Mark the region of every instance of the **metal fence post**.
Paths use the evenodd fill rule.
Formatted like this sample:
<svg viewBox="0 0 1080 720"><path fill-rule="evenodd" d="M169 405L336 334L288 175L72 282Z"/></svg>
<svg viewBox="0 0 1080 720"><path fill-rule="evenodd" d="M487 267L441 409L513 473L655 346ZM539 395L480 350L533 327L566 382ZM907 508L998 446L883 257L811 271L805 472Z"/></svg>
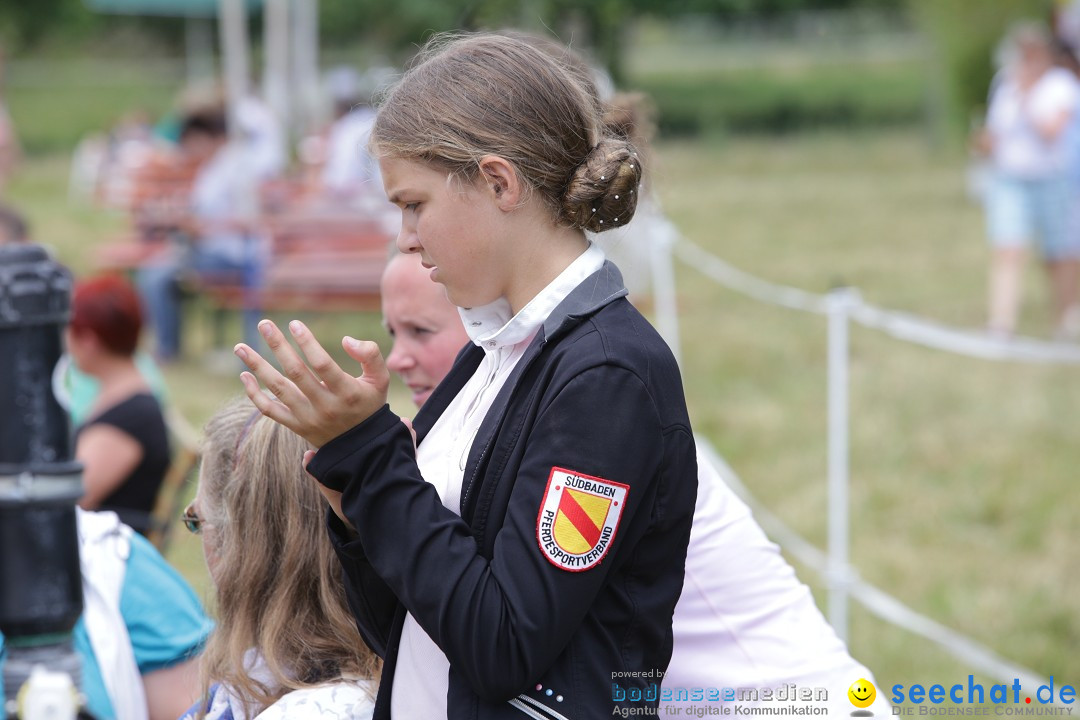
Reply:
<svg viewBox="0 0 1080 720"><path fill-rule="evenodd" d="M650 247L653 293L658 331L669 346L677 362L681 365L680 343L676 284L673 259L674 247L678 239L678 232L670 222L664 221L663 226L651 240Z"/></svg>
<svg viewBox="0 0 1080 720"><path fill-rule="evenodd" d="M828 567L827 572L829 620L840 638L846 641L848 634L848 605L851 570L849 558L849 434L850 430L849 409L849 318L851 310L858 301L858 293L854 288L841 287L830 292L827 299L828 317L828 373Z"/></svg>

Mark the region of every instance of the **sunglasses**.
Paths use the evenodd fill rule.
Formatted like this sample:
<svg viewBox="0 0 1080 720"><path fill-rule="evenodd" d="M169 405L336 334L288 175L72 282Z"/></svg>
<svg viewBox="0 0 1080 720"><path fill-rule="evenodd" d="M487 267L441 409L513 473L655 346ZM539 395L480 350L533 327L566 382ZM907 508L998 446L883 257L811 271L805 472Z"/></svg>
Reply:
<svg viewBox="0 0 1080 720"><path fill-rule="evenodd" d="M201 534L202 526L204 521L196 513L194 509L194 500L185 509L181 516L182 522L189 532L196 535Z"/></svg>

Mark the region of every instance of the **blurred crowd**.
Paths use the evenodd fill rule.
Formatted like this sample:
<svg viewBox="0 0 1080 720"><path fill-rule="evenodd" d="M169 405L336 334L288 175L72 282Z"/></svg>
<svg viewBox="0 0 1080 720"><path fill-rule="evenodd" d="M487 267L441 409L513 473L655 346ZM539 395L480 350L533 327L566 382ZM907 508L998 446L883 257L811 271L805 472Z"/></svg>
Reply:
<svg viewBox="0 0 1080 720"><path fill-rule="evenodd" d="M374 69L362 74L347 65L329 70L322 83L326 120L315 128L285 128L261 96L253 93L241 98L227 98L221 86L213 83L190 86L179 95L173 110L155 121L144 111L129 111L108 134L86 138L75 152L70 188L74 195L89 195L108 205L125 208L137 205L145 213L170 212L169 183L193 182L201 169L216 156L220 166L226 158L243 166L235 171L246 181L247 202L272 206L284 202L359 208L379 190L377 168L365 151L366 138L374 115L371 105L372 93L392 75L389 69ZM271 180L289 181L286 189L266 185ZM302 135L296 148L289 148L289 135ZM292 155L298 162L290 168Z"/></svg>
<svg viewBox="0 0 1080 720"><path fill-rule="evenodd" d="M74 153L70 192L131 213L134 241L99 259L104 266L133 270L156 342L156 358L167 363L181 354L181 282L193 275L207 282L226 283L254 293L262 284L275 229L287 220L314 228L322 219L380 223L388 208L381 190L377 166L365 149L374 115L370 98L381 72L362 74L343 66L328 73L325 86L332 117L320 128L302 135L295 149L289 147L289 133L266 103L256 95L228 99L216 87L188 89L178 102L176 111L155 124L143 113L129 113L107 137L86 138ZM250 339L261 309L255 301L245 303L245 335Z"/></svg>

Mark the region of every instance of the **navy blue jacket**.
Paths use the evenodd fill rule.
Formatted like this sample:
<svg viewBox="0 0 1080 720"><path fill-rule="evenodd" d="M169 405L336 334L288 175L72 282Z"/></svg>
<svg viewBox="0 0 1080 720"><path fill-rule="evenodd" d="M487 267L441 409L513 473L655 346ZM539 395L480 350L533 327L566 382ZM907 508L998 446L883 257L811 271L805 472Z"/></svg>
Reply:
<svg viewBox="0 0 1080 720"><path fill-rule="evenodd" d="M351 534L331 512L330 533L344 569L349 601L365 641L386 660L374 719L388 720L396 655L406 611L410 612L449 659L448 719L457 720L524 718L587 720L611 716L614 707L656 706L654 691L672 655L672 614L680 593L697 487L695 450L677 365L666 344L626 299L619 270L609 262L575 289L551 314L498 394L472 445L461 492L460 517L443 506L435 489L420 476L409 429L387 407L320 449L308 470L325 485L343 492L342 509L359 534ZM484 351L470 344L414 420L419 442L479 365ZM582 508L590 508L596 533L580 523ZM558 504L571 488L582 503ZM570 521L583 530L580 537L567 530ZM638 701L614 701L623 691Z"/></svg>

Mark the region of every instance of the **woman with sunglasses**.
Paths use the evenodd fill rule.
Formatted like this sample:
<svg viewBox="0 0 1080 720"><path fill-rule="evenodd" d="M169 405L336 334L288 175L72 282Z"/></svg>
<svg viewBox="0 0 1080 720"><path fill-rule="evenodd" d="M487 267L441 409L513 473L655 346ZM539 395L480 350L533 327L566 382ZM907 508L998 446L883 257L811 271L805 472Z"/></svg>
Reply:
<svg viewBox="0 0 1080 720"><path fill-rule="evenodd" d="M281 718L324 718L332 720L367 720L371 715L380 666L377 658L364 647L346 603L339 566L323 526L326 505L316 486L306 477L298 459L310 446L296 434L264 417L246 399L230 403L209 420L197 495L182 517L188 529L201 536L206 563L217 594L218 625L208 641L202 659L203 697L182 719Z"/></svg>

